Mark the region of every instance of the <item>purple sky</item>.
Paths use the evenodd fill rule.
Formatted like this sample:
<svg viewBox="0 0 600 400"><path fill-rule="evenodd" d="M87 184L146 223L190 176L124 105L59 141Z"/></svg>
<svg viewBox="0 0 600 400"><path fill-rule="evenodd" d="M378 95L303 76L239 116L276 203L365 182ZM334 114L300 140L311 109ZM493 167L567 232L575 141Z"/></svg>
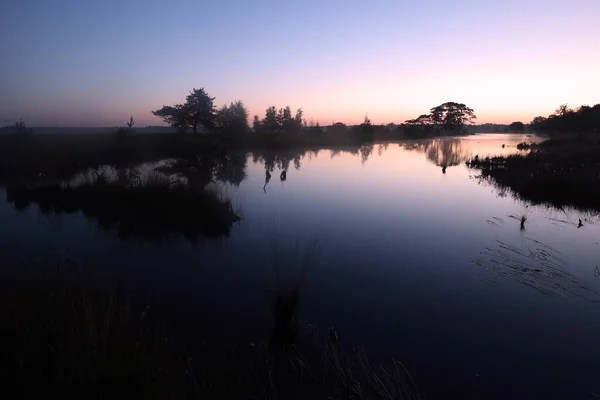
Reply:
<svg viewBox="0 0 600 400"><path fill-rule="evenodd" d="M241 99L253 114L263 115L267 106L303 108L307 119L326 124L336 121L360 123L367 112L373 123L404 122L445 101L463 102L475 110L480 122L530 121L535 115L547 115L564 102L572 106L600 104L600 0L506 0L499 2L461 0L385 1L260 1L232 0L207 1L93 0L5 0L1 6L0 46L3 56L0 66L0 125L10 124L22 116L30 126L118 126L133 114L138 126L162 124L149 113L165 104L181 103L192 87L204 87L219 105Z"/></svg>

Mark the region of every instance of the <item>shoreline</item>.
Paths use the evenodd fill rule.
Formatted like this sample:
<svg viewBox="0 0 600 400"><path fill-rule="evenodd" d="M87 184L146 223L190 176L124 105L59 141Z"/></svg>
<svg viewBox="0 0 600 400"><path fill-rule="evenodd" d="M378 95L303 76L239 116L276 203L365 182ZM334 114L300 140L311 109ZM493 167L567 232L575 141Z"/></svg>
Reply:
<svg viewBox="0 0 600 400"><path fill-rule="evenodd" d="M600 162L598 158L600 151L600 138L589 135L576 138L569 136L551 137L542 143L531 146L522 146L523 149L531 151L526 155L517 154L509 156L480 158L476 156L465 163L468 167L480 171L478 178L487 180L502 189L508 189L517 197L535 204L543 204L559 208L570 206L587 211L600 212Z"/></svg>

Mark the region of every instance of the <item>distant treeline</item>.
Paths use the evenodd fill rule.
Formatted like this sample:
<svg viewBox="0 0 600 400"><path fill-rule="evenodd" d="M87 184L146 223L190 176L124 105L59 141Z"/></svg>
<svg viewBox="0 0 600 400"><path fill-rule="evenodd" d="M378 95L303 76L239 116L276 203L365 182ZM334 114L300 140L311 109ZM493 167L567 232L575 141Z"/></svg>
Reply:
<svg viewBox="0 0 600 400"><path fill-rule="evenodd" d="M478 133L511 133L529 131L531 125L520 122L514 122L510 124L494 124L490 123L475 125L469 125L465 127L466 131L473 134Z"/></svg>
<svg viewBox="0 0 600 400"><path fill-rule="evenodd" d="M3 127L0 127L0 132L7 132L19 134L23 135L24 134L32 133L34 132L32 128L28 128L22 118L20 120L11 125Z"/></svg>
<svg viewBox="0 0 600 400"><path fill-rule="evenodd" d="M475 125L476 116L474 110L462 103L447 102L433 108L427 113L399 124L374 125L366 114L361 125L347 126L341 122L333 122L328 126L321 126L319 122L307 122L300 107L293 113L290 106L279 108L271 106L266 109L264 116L254 115L251 128L248 123L249 113L242 101L235 101L217 108L214 103L215 98L209 96L205 88L192 90L186 97L184 103L164 107L151 112L171 127L147 127L140 130L149 133L163 133L174 132L185 133L191 130L194 134L201 133L218 133L224 136L239 136L246 133L252 133L268 135L277 134L300 134L309 135L317 139L326 132L331 136L334 132L339 136L348 136L349 139L365 141L381 139L416 139L447 135L456 135L478 133L496 133L533 131L550 133L555 132L597 132L600 128L600 104L593 107L583 106L575 110L565 105L561 106L549 117L536 117L529 125L519 121L508 124L488 124ZM9 126L0 128L0 132L13 132L19 134L33 133L32 129L27 127L22 119ZM138 131L132 115L124 127L118 128L117 133L123 137Z"/></svg>
<svg viewBox="0 0 600 400"><path fill-rule="evenodd" d="M417 138L447 134L466 134L465 125L470 124L476 119L474 111L462 103L448 102L431 109L429 114L423 114L416 119L407 121L403 124L374 125L366 114L362 124L350 127L340 122L333 122L325 130L319 123L307 122L303 117L303 111L300 107L293 113L290 105L283 108L271 106L266 109L263 118L256 114L253 118L252 129L248 125L248 111L241 100L215 108L214 97L210 97L204 88L191 90L184 103L166 106L151 112L182 133L191 129L195 134L201 131L218 133L235 134L250 132L261 134L310 134L315 137L326 132L361 140L372 140L376 138Z"/></svg>
<svg viewBox="0 0 600 400"><path fill-rule="evenodd" d="M28 128L27 133L33 133L43 135L70 134L112 134L116 132L117 127L112 127L42 127ZM135 132L146 134L156 134L160 133L171 134L178 132L175 128L168 126L147 126L143 127L135 128ZM0 127L0 134L17 133L13 125Z"/></svg>
<svg viewBox="0 0 600 400"><path fill-rule="evenodd" d="M111 134L115 132L116 127L37 127L34 129L29 128L29 133L45 135L62 134ZM327 125L322 125L318 122L307 120L303 120L298 133L314 132L323 134L329 131L335 131L336 128L343 127L342 132L354 130L361 125L347 125L340 122ZM478 133L495 133L520 132L520 129L512 129L510 124L482 124L466 125L464 128L465 132L473 134ZM169 126L161 126L158 125L135 128L135 132L142 134L173 134L178 132L177 128ZM396 132L400 133L406 125L402 124L389 123L384 125L372 124L376 131L385 131L389 133ZM0 134L15 133L14 125L9 126L0 127ZM531 131L531 124L524 124L524 131ZM249 132L261 133L253 126L248 128ZM205 131L201 132L205 134L212 132Z"/></svg>
<svg viewBox="0 0 600 400"><path fill-rule="evenodd" d="M576 109L569 108L567 105L562 105L552 114L547 117L538 116L530 123L533 130L550 134L555 133L596 133L600 132L600 103L592 107L583 105Z"/></svg>

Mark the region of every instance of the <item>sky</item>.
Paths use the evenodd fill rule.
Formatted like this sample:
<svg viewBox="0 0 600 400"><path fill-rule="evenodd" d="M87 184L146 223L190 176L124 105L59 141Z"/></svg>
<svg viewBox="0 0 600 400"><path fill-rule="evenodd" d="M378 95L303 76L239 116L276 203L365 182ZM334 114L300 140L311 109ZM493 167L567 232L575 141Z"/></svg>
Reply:
<svg viewBox="0 0 600 400"><path fill-rule="evenodd" d="M325 125L335 122L361 123L366 113L373 123L399 123L425 113L432 107L448 101L462 102L474 109L480 123L508 123L518 120L527 122L537 115L549 115L561 104L578 105L600 103L600 0L508 0L491 2L464 0L371 0L306 0L302 1L192 0L3 0L0 5L0 51L0 126L22 118L31 126L122 126L131 114L139 126L163 124L150 112L163 106L183 102L190 89L204 87L218 106L241 99L252 114L263 115L268 106L303 108L306 119Z"/></svg>

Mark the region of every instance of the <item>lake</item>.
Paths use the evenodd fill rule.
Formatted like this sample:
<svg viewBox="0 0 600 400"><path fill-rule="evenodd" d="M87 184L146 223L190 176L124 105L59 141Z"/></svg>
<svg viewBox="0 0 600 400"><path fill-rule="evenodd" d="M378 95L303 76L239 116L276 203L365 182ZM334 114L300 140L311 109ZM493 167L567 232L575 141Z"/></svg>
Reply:
<svg viewBox="0 0 600 400"><path fill-rule="evenodd" d="M513 134L489 134L414 142L380 144L299 152L251 152L246 155L244 174L216 186L224 197L230 198L242 220L233 224L230 236L196 242L173 236L156 242L122 237L103 229L80 213L64 215L43 214L36 205L20 211L7 202L0 202L0 262L6 265L49 265L66 258L108 275L143 299L152 299L171 325L199 332L203 340L253 343L267 340L272 325L268 297L278 286L301 284L299 319L324 333L333 326L347 347L362 345L372 362L402 361L427 398L589 398L600 391L600 219L593 213L531 204L478 178L478 171L467 168L464 162L473 157L516 153L516 144L540 138ZM519 224L525 215L524 230Z"/></svg>

